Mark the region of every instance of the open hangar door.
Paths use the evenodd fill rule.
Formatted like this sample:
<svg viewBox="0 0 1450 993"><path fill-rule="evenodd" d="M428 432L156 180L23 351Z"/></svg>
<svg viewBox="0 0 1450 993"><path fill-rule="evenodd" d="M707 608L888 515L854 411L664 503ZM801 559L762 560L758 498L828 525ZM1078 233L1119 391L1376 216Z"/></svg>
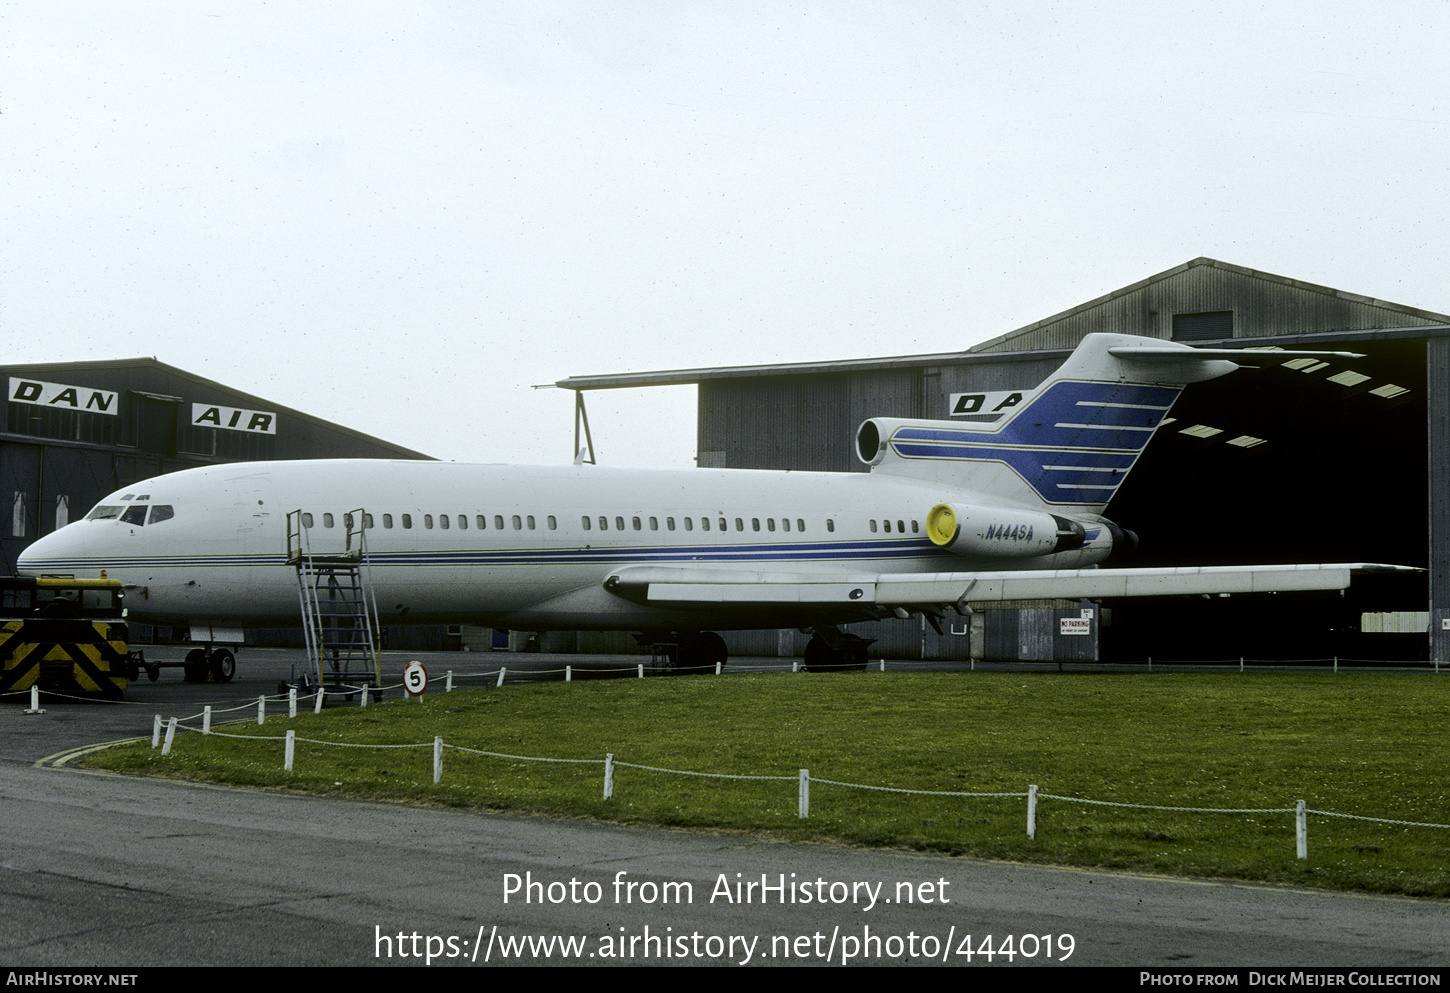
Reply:
<svg viewBox="0 0 1450 993"><path fill-rule="evenodd" d="M1364 359L1274 359L1269 351L1262 366L1187 388L1108 509L1109 518L1140 535L1141 545L1128 566L1265 564L1362 561L1426 567L1428 554L1428 486L1426 345L1423 338L1396 339L1289 344L1285 348L1321 348L1366 353ZM1424 660L1429 652L1427 635L1362 633L1364 613L1427 611L1428 583L1424 573L1405 576L1358 576L1347 593L1110 600L1111 622L1102 628L1101 656L1105 661L1330 658Z"/></svg>

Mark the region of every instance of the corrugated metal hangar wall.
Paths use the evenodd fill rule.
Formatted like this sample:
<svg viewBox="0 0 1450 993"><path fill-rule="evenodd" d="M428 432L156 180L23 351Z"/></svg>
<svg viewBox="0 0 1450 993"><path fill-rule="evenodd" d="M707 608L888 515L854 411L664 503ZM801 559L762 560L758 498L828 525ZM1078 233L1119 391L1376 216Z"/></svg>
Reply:
<svg viewBox="0 0 1450 993"><path fill-rule="evenodd" d="M13 574L17 554L32 541L86 514L99 499L126 484L164 473L205 465L243 461L315 458L429 458L421 454L232 389L152 359L0 366L7 392L6 420L0 435L0 478L5 512L0 527L0 567L5 575Z"/></svg>
<svg viewBox="0 0 1450 993"><path fill-rule="evenodd" d="M963 352L878 359L570 379L562 384L579 389L698 382L699 464L739 468L867 471L854 455L854 429L869 416L946 418L950 394L1033 387L1054 370L1085 334L1106 330L1231 348L1251 344L1364 352L1366 359L1275 363L1188 388L1109 509L1109 517L1143 537L1136 565L1263 564L1285 562L1376 561L1429 568L1428 578L1360 579L1348 594L1070 603L1021 604L975 617L974 653L987 657L1136 659L1291 658L1450 658L1450 317L1206 259L1197 259ZM882 638L883 654L935 656L965 652L960 635L940 639L913 620L852 628ZM1094 638L1059 637L1063 618L1090 611Z"/></svg>

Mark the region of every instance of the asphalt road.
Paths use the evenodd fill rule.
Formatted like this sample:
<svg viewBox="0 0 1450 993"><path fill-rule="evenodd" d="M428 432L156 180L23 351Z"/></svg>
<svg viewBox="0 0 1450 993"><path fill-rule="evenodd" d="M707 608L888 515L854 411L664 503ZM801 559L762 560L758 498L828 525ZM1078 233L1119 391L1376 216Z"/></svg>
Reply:
<svg viewBox="0 0 1450 993"><path fill-rule="evenodd" d="M1143 967L1396 967L1439 969L1450 964L1450 903L1352 896L1270 887L1158 878L768 841L748 836L676 832L421 809L91 774L56 765L56 755L81 745L149 734L154 713L183 716L208 703L250 705L288 674L297 653L257 650L240 655L237 680L226 686L183 684L178 669L133 687L124 705L47 702L45 715L25 715L22 703L0 705L0 790L6 822L0 853L0 900L7 911L0 961L10 966L283 965L681 964L969 963L1018 968L1049 965ZM436 686L447 667L463 687L504 661L550 679L556 658L449 654L423 657ZM582 660L594 677L631 671L636 659ZM412 655L388 657L389 678Z"/></svg>

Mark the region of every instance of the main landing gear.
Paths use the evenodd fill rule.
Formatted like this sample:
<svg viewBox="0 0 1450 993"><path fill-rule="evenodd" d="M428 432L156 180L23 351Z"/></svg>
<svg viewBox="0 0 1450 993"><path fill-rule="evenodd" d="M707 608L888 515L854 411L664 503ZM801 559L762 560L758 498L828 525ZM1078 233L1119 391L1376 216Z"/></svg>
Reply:
<svg viewBox="0 0 1450 993"><path fill-rule="evenodd" d="M821 626L813 629L814 633L804 651L804 668L809 672L824 672L850 670L864 670L867 666L867 651L876 639L869 639L850 633L842 632L834 626Z"/></svg>
<svg viewBox="0 0 1450 993"><path fill-rule="evenodd" d="M670 669L680 673L713 673L718 665L724 665L728 659L728 649L724 640L717 632L680 632L673 635L670 640L656 640L657 647L662 650Z"/></svg>

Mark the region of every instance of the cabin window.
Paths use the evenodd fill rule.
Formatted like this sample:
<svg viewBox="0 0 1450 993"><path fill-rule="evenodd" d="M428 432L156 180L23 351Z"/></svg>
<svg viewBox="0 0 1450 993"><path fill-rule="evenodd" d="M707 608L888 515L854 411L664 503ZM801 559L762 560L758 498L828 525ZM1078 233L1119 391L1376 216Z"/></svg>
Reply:
<svg viewBox="0 0 1450 993"><path fill-rule="evenodd" d="M394 526L393 515L384 513L383 518L383 525L384 529L392 529Z"/></svg>
<svg viewBox="0 0 1450 993"><path fill-rule="evenodd" d="M349 531L353 530L355 522L354 515L350 512L343 514L344 527Z"/></svg>
<svg viewBox="0 0 1450 993"><path fill-rule="evenodd" d="M768 518L766 524L767 522L767 530L770 532L774 532L776 529L776 524L774 518Z"/></svg>
<svg viewBox="0 0 1450 993"><path fill-rule="evenodd" d="M884 531L887 533L891 533L892 528L889 520L883 521ZM874 525L872 530L875 530Z"/></svg>
<svg viewBox="0 0 1450 993"><path fill-rule="evenodd" d="M504 530L504 520L502 515L494 515L494 526L496 530Z"/></svg>
<svg viewBox="0 0 1450 993"><path fill-rule="evenodd" d="M138 504L128 508L125 511L121 516L121 522L139 526L144 526L147 510L146 505Z"/></svg>
<svg viewBox="0 0 1450 993"><path fill-rule="evenodd" d="M364 513L363 518L363 525L365 529L373 529L375 526L374 517L369 513Z"/></svg>
<svg viewBox="0 0 1450 993"><path fill-rule="evenodd" d="M526 519L527 527L530 530L535 530L536 526L535 517L532 515L528 515Z"/></svg>
<svg viewBox="0 0 1450 993"><path fill-rule="evenodd" d="M900 533L905 533L905 526L903 521L899 520L897 522L897 531Z"/></svg>
<svg viewBox="0 0 1450 993"><path fill-rule="evenodd" d="M676 530L676 524L675 520L672 516L666 518L666 524L667 530L672 531Z"/></svg>
<svg viewBox="0 0 1450 993"><path fill-rule="evenodd" d="M413 525L411 515L409 514L401 514L402 527L405 529L411 529Z"/></svg>
<svg viewBox="0 0 1450 993"><path fill-rule="evenodd" d="M557 521L555 515L547 515L547 525L549 530L557 530Z"/></svg>
<svg viewBox="0 0 1450 993"><path fill-rule="evenodd" d="M589 517L586 515L581 517L582 524L583 530L590 530L592 525Z"/></svg>
<svg viewBox="0 0 1450 993"><path fill-rule="evenodd" d="M791 523L789 518L783 518L781 524L782 522L782 530L788 533L791 529Z"/></svg>
<svg viewBox="0 0 1450 993"><path fill-rule="evenodd" d="M650 530L655 531L659 530L659 525L657 517L651 516L649 519Z"/></svg>
<svg viewBox="0 0 1450 993"><path fill-rule="evenodd" d="M632 525L634 530L638 531L642 530L642 525L641 520L638 516L632 517Z"/></svg>
<svg viewBox="0 0 1450 993"><path fill-rule="evenodd" d="M457 520L459 529L467 529L468 526L467 515L459 514Z"/></svg>
<svg viewBox="0 0 1450 993"><path fill-rule="evenodd" d="M174 517L174 508L170 505L153 505L148 520L148 524L154 524Z"/></svg>
<svg viewBox="0 0 1450 993"><path fill-rule="evenodd" d="M440 528L445 530L450 528L450 520L448 514L441 514L439 517L439 522Z"/></svg>
<svg viewBox="0 0 1450 993"><path fill-rule="evenodd" d="M684 530L689 531L693 531L693 519L688 517L683 518Z"/></svg>
<svg viewBox="0 0 1450 993"><path fill-rule="evenodd" d="M833 519L827 519L826 522L827 532L834 532L834 523Z"/></svg>
<svg viewBox="0 0 1450 993"><path fill-rule="evenodd" d="M919 533L919 528L918 521L914 520L911 523L911 529L913 534Z"/></svg>
<svg viewBox="0 0 1450 993"><path fill-rule="evenodd" d="M522 529L522 521L519 515L512 515L511 521L513 529L517 531Z"/></svg>
<svg viewBox="0 0 1450 993"><path fill-rule="evenodd" d="M334 527L334 516L330 513L323 513L323 526L326 528L330 528Z"/></svg>
<svg viewBox="0 0 1450 993"><path fill-rule="evenodd" d="M727 518L721 517L718 522L719 530L723 532L729 530Z"/></svg>
<svg viewBox="0 0 1450 993"><path fill-rule="evenodd" d="M797 531L804 532L805 530L805 524L803 519L797 519ZM828 530L833 530L833 525L828 522Z"/></svg>
<svg viewBox="0 0 1450 993"><path fill-rule="evenodd" d="M869 521L869 529L871 533L876 533L878 529L877 522L873 519Z"/></svg>
<svg viewBox="0 0 1450 993"><path fill-rule="evenodd" d="M603 531L608 529L608 518L601 515L598 519L599 529Z"/></svg>
<svg viewBox="0 0 1450 993"><path fill-rule="evenodd" d="M487 530L487 516L480 514L476 515L475 522L477 529L482 530Z"/></svg>
<svg viewBox="0 0 1450 993"><path fill-rule="evenodd" d="M616 516L615 521L616 530L624 531L625 527L624 520L622 516Z"/></svg>
<svg viewBox="0 0 1450 993"><path fill-rule="evenodd" d="M424 525L425 529L432 529L434 525L433 515L429 514L424 514Z"/></svg>
<svg viewBox="0 0 1450 993"><path fill-rule="evenodd" d="M702 531L710 531L710 519L707 517L701 517L701 527Z"/></svg>

